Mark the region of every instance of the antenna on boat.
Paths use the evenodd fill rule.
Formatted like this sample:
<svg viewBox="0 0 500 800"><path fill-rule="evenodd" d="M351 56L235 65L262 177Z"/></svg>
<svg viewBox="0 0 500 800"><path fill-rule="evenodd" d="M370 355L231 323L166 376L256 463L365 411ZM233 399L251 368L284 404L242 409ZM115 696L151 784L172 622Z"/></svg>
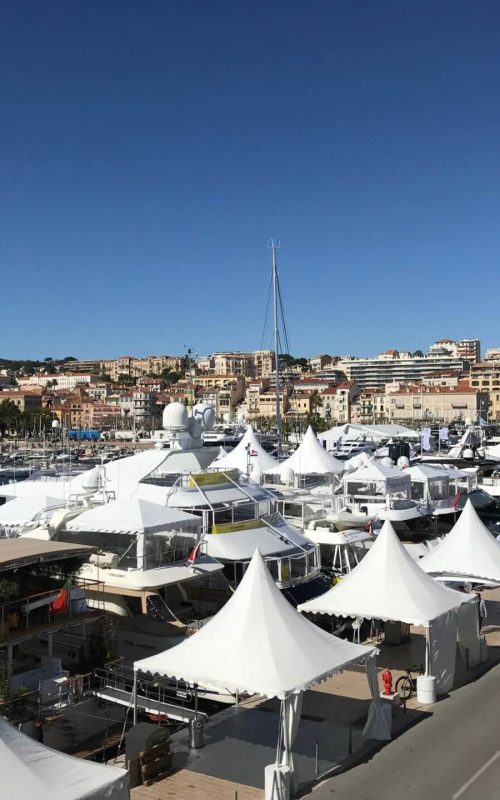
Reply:
<svg viewBox="0 0 500 800"><path fill-rule="evenodd" d="M271 239L269 245L272 252L272 273L273 295L274 333L275 357L276 395L276 418L277 440L277 451L278 459L281 454L281 424L280 401L279 359L279 320L278 313L279 291L276 251L280 246L279 240Z"/></svg>

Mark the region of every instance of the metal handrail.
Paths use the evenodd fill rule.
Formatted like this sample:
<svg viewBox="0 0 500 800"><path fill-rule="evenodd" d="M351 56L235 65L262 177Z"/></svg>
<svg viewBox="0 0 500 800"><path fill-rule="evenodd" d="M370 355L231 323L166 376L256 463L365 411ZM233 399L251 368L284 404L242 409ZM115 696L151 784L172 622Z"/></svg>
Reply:
<svg viewBox="0 0 500 800"><path fill-rule="evenodd" d="M158 681L151 681L137 677L137 693L142 697L161 704L172 704L173 700L183 708L193 700L193 694L190 686L173 679L169 684L163 684ZM133 668L122 667L118 669L111 669L103 667L95 670L94 675L100 682L101 691L106 688L123 690L132 692L134 683L134 672Z"/></svg>

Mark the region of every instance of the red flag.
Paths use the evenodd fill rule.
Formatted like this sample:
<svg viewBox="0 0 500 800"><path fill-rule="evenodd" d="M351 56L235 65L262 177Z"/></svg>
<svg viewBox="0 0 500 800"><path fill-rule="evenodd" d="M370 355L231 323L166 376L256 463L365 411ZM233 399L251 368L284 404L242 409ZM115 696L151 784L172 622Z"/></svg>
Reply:
<svg viewBox="0 0 500 800"><path fill-rule="evenodd" d="M453 505L455 512L458 508L459 501L461 496L461 492L460 489L454 499L453 504Z"/></svg>
<svg viewBox="0 0 500 800"><path fill-rule="evenodd" d="M200 551L201 545L201 540L199 540L194 548L189 553L187 561L186 566L192 566L196 561Z"/></svg>
<svg viewBox="0 0 500 800"><path fill-rule="evenodd" d="M252 450L249 452L249 456L257 456L259 455L257 451L256 450Z"/></svg>
<svg viewBox="0 0 500 800"><path fill-rule="evenodd" d="M70 597L71 579L69 579L64 585L60 592L57 596L55 600L49 605L49 611L53 614L64 614L68 611Z"/></svg>

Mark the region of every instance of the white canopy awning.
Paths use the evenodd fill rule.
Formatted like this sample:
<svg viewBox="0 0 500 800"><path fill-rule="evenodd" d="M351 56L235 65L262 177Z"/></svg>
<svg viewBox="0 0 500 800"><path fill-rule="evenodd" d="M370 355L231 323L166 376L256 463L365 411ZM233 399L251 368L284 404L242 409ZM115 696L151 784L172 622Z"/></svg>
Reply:
<svg viewBox="0 0 500 800"><path fill-rule="evenodd" d="M394 491L407 489L409 492L411 485L411 478L407 470L402 470L371 460L353 472L346 473L343 478L344 488L347 493L352 493L349 487L353 484L358 483L361 485L376 484L384 484L387 491ZM353 493L363 493L362 489Z"/></svg>
<svg viewBox="0 0 500 800"><path fill-rule="evenodd" d="M297 475L309 475L336 474L342 472L344 468L343 463L333 457L322 447L315 434L311 426L309 426L303 439L296 451L290 457L273 468L266 470L266 474L273 475L279 475L283 474L283 470L290 469Z"/></svg>
<svg viewBox="0 0 500 800"><path fill-rule="evenodd" d="M128 775L125 770L92 762L55 751L34 740L9 724L6 720L0 717L0 748L1 796L5 798L19 798L19 800L38 800L47 796L52 800L126 800L130 797Z"/></svg>
<svg viewBox="0 0 500 800"><path fill-rule="evenodd" d="M334 443L339 439L359 440L386 441L390 439L405 439L410 441L414 441L420 438L420 432L397 424L373 425L362 425L354 423L346 423L346 424L334 427L318 435L318 437L321 442L325 441L329 444Z"/></svg>
<svg viewBox="0 0 500 800"><path fill-rule="evenodd" d="M182 511L137 498L123 498L87 510L66 524L66 529L70 531L87 531L135 533L150 533L172 529L180 530L184 524L191 530L195 527L199 528L201 524L200 518Z"/></svg>
<svg viewBox="0 0 500 800"><path fill-rule="evenodd" d="M349 575L326 593L299 606L298 611L350 617L398 621L428 627L431 621L473 599L475 595L469 595L449 589L426 574L407 552L399 540L390 522L386 521L368 553Z"/></svg>
<svg viewBox="0 0 500 800"><path fill-rule="evenodd" d="M455 525L438 546L418 562L420 567L427 573L438 575L444 574L461 576L475 580L485 580L500 583L500 546L493 536L480 519L470 500L467 500L465 507Z"/></svg>
<svg viewBox="0 0 500 800"><path fill-rule="evenodd" d="M299 615L278 589L260 554L256 551L240 585L232 597L217 615L198 632L178 645L160 653L134 663L134 670L184 680L190 684L207 685L235 693L253 693L284 699L287 695L304 690L353 663L363 661L377 652L375 648L353 644L332 636Z"/></svg>
<svg viewBox="0 0 500 800"><path fill-rule="evenodd" d="M65 501L61 498L45 495L36 495L31 497L17 497L9 501L0 507L0 526L20 526L32 521L35 517L43 512L50 516L56 509L65 506Z"/></svg>
<svg viewBox="0 0 500 800"><path fill-rule="evenodd" d="M419 482L425 482L437 480L444 480L448 481L449 475L441 470L436 468L433 466L424 463L422 464L416 464L405 469L406 473L410 474L412 482L414 481Z"/></svg>
<svg viewBox="0 0 500 800"><path fill-rule="evenodd" d="M263 473L268 471L278 464L277 460L264 450L257 437L251 425L249 425L246 430L245 434L239 443L233 450L214 461L209 469L237 469L246 474L247 473L251 475L255 472Z"/></svg>

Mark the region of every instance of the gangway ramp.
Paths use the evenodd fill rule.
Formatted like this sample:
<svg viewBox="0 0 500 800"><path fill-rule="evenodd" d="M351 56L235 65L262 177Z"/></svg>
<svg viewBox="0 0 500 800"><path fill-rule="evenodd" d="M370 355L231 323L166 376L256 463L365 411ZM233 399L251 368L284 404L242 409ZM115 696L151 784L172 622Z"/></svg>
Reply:
<svg viewBox="0 0 500 800"><path fill-rule="evenodd" d="M163 714L170 718L181 722L188 723L195 718L195 710L193 709L155 699L150 696L141 695L138 691L137 698L137 708L149 714ZM111 686L102 686L101 688L94 690L94 695L99 698L120 705L128 707L133 706L133 692L123 689L116 688ZM198 711L197 716L208 717L202 712Z"/></svg>

